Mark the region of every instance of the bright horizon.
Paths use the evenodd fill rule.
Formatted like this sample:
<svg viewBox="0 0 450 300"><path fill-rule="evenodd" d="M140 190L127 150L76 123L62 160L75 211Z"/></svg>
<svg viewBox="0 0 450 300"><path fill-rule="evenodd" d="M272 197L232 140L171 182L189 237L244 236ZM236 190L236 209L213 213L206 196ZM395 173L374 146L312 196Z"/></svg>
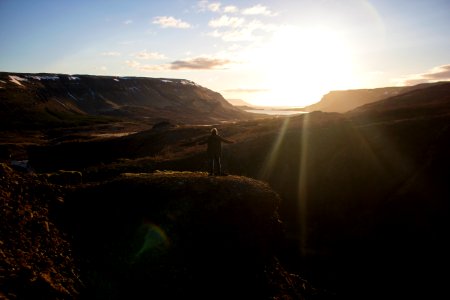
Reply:
<svg viewBox="0 0 450 300"><path fill-rule="evenodd" d="M326 93L333 90L409 85L450 79L450 1L444 0L388 0L266 1L143 1L108 0L86 1L46 0L42 1L0 0L0 71L7 72L80 74L188 79L220 93L227 99L241 99L251 104L261 106L287 106L300 107L315 103Z"/></svg>

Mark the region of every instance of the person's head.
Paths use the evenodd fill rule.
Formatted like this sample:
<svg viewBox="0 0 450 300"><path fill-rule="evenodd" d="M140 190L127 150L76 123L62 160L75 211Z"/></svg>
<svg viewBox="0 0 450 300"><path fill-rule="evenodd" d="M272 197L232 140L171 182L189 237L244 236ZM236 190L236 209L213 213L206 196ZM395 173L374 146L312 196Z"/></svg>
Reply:
<svg viewBox="0 0 450 300"><path fill-rule="evenodd" d="M218 131L217 128L212 128L211 131L211 135L218 135Z"/></svg>

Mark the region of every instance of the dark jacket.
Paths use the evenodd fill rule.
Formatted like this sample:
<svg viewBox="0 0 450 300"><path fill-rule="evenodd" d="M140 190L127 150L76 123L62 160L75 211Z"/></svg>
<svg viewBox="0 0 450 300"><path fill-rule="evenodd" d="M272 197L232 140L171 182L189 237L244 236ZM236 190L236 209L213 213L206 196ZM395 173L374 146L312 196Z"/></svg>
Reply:
<svg viewBox="0 0 450 300"><path fill-rule="evenodd" d="M218 135L211 134L208 138L206 142L207 144L207 152L209 156L220 156L221 154L222 146L222 142L229 143L233 143L233 141L228 140Z"/></svg>

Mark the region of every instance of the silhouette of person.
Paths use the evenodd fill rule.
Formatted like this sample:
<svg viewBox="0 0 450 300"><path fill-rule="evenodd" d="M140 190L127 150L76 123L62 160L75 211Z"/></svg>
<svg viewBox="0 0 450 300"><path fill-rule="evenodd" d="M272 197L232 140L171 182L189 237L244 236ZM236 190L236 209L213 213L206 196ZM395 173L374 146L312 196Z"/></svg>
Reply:
<svg viewBox="0 0 450 300"><path fill-rule="evenodd" d="M227 143L234 143L234 141L229 140L222 137L218 134L217 128L212 128L211 134L203 144L207 143L207 153L209 161L209 176L218 175L226 175L222 171L221 161L222 149L222 142Z"/></svg>

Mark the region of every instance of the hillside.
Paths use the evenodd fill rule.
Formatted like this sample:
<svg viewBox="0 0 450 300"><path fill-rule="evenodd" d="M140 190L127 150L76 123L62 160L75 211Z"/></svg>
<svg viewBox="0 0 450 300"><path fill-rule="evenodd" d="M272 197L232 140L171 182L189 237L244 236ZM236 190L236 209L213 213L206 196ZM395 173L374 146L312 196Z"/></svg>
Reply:
<svg viewBox="0 0 450 300"><path fill-rule="evenodd" d="M246 113L234 107L218 93L198 85L191 81L180 79L168 79L137 77L96 76L84 75L48 74L33 74L0 72L0 129L31 129L61 126L74 126L104 123L120 120L137 120L141 122L152 124L162 121L169 121L175 124L185 123L204 124L250 118L251 114Z"/></svg>
<svg viewBox="0 0 450 300"><path fill-rule="evenodd" d="M327 94L323 96L319 102L303 108L304 111L312 112L312 111L335 112L344 113L363 105L381 100L412 91L428 87L439 83L432 83L430 84L419 84L414 86L398 87L388 87L369 89L343 90L341 91L331 91Z"/></svg>
<svg viewBox="0 0 450 300"><path fill-rule="evenodd" d="M346 113L354 119L366 119L376 121L391 119L400 119L417 118L419 112L426 116L447 116L450 112L450 82L442 82L431 85L422 85L418 88L410 89L398 95L372 103L360 106Z"/></svg>

